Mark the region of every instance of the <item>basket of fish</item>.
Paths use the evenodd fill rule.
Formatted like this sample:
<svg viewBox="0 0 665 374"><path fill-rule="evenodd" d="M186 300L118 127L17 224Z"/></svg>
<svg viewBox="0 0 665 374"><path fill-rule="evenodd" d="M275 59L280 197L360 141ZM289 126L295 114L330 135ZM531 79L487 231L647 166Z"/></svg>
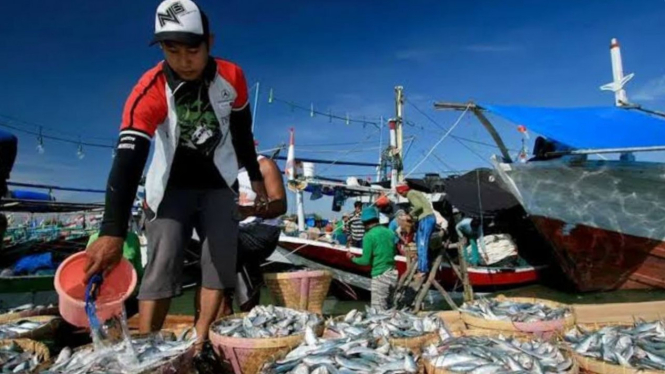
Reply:
<svg viewBox="0 0 665 374"><path fill-rule="evenodd" d="M305 337L305 331L308 326L316 336L321 336L323 332L323 321L317 314L269 305L256 307L246 314L239 314L223 318L212 324L210 331L210 339L215 351L222 359L222 363L236 374L255 374L268 359L287 352L301 344Z"/></svg>
<svg viewBox="0 0 665 374"><path fill-rule="evenodd" d="M323 303L327 296L332 278L332 272L324 270L305 270L301 271L278 273L270 273L264 274L264 280L271 293L276 304L282 306L293 309L304 310L314 313L322 314Z"/></svg>
<svg viewBox="0 0 665 374"><path fill-rule="evenodd" d="M418 373L419 369L414 356L412 352L406 348L393 346L386 342L380 343L376 340L363 337L350 337L335 339L317 339L312 331L308 330L305 335L305 341L299 346L291 351L272 358L262 368L260 373L265 374L336 373L340 374L363 373Z"/></svg>
<svg viewBox="0 0 665 374"><path fill-rule="evenodd" d="M631 324L579 325L568 331L564 336L565 341L569 344L579 363L580 367L589 372L607 374L631 374L635 373L646 374L665 374L665 323L661 321L649 322L642 321Z"/></svg>
<svg viewBox="0 0 665 374"><path fill-rule="evenodd" d="M53 337L62 319L56 316L35 316L31 317L19 318L3 322L0 326L0 339L19 339L23 338L37 340L47 339Z"/></svg>
<svg viewBox="0 0 665 374"><path fill-rule="evenodd" d="M538 334L550 334L556 331L562 332L575 325L575 317L572 309L567 305L547 300L531 298L509 298L500 296L492 299L479 299L469 303L465 303L459 310L463 321L469 326L483 329L505 331L515 331Z"/></svg>
<svg viewBox="0 0 665 374"><path fill-rule="evenodd" d="M30 304L26 304L15 308L0 310L0 323L2 323L19 318L22 318L36 316L59 316L59 310L57 306L50 305L48 306Z"/></svg>
<svg viewBox="0 0 665 374"><path fill-rule="evenodd" d="M418 315L399 310L378 310L366 306L366 311L362 312L354 309L343 316L327 321L324 336L330 338L356 337L365 336L375 339L387 339L390 344L410 349L418 353L423 345L439 338L447 338L450 334L446 328L444 322L434 313Z"/></svg>
<svg viewBox="0 0 665 374"><path fill-rule="evenodd" d="M5 339L0 341L0 372L27 373L33 373L41 363L48 361L50 357L48 348L43 343L28 339Z"/></svg>
<svg viewBox="0 0 665 374"><path fill-rule="evenodd" d="M579 373L579 368L574 356L567 347L560 345L555 341L545 341L531 335L519 333L512 334L495 332L484 330L469 330L455 333L453 337L438 344L434 344L424 347L422 358L426 374L476 373L480 374L509 373L574 374Z"/></svg>
<svg viewBox="0 0 665 374"><path fill-rule="evenodd" d="M150 334L136 334L131 336L131 344L123 343L97 349L89 345L78 348L73 351L67 347L62 350L56 359L41 367L41 374L87 374L100 373L169 374L178 373L187 374L191 372L194 349L195 337L187 338L177 338L172 332L159 332Z"/></svg>

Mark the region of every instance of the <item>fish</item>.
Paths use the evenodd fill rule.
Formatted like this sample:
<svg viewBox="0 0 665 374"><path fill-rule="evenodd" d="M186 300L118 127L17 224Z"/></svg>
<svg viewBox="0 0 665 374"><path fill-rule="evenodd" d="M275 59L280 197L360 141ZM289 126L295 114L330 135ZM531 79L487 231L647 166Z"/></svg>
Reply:
<svg viewBox="0 0 665 374"><path fill-rule="evenodd" d="M431 363L435 367L454 372L479 374L500 373L564 373L570 370L574 364L572 358L561 348L551 343L535 339L526 341L500 335L496 337L470 336L452 337L440 343L427 346L423 352L423 358Z"/></svg>
<svg viewBox="0 0 665 374"><path fill-rule="evenodd" d="M39 322L31 320L18 320L0 325L0 339L10 339L26 333L39 328L47 324L49 322Z"/></svg>
<svg viewBox="0 0 665 374"><path fill-rule="evenodd" d="M554 308L539 302L532 303L518 302L508 300L502 301L495 299L480 298L480 299L465 303L459 308L460 312L464 312L480 318L491 320L518 322L529 322L548 321L562 319L572 314L572 310L568 307Z"/></svg>
<svg viewBox="0 0 665 374"><path fill-rule="evenodd" d="M305 327L310 326L314 327L323 323L323 321L317 314L280 307L276 307L272 305L266 306L257 306L250 311L247 315L241 318L235 318L223 319L216 322L211 326L212 331L220 335L244 338L262 338L281 337L299 334L305 332ZM307 340L312 341L312 336L306 336Z"/></svg>
<svg viewBox="0 0 665 374"><path fill-rule="evenodd" d="M38 357L30 352L26 352L15 342L13 341L0 347L0 370L3 372L16 373L30 371L40 364Z"/></svg>
<svg viewBox="0 0 665 374"><path fill-rule="evenodd" d="M594 331L586 331L582 326L577 326L564 333L564 339L577 354L613 364L638 370L665 370L665 321L650 322L642 321L637 321L631 325L617 325L607 326Z"/></svg>
<svg viewBox="0 0 665 374"><path fill-rule="evenodd" d="M274 359L268 362L261 368L260 373L265 374L324 374L375 373L379 374L398 373L417 373L416 358L410 350L400 347L394 347L381 339L373 339L368 329L362 336L358 337L351 336L333 339L316 338L312 341L306 341L288 353L281 359ZM310 335L312 327L307 326L305 336Z"/></svg>
<svg viewBox="0 0 665 374"><path fill-rule="evenodd" d="M183 340L157 333L144 337L136 337L131 339L131 347L121 344L105 348L101 350L95 350L91 347L73 352L67 347L63 351L67 350L69 354L61 354L52 366L40 373L47 374L62 374L66 373L79 374L141 372L159 365L185 352L192 347L196 340L195 334Z"/></svg>
<svg viewBox="0 0 665 374"><path fill-rule="evenodd" d="M443 321L433 313L422 316L418 316L403 310L378 310L367 306L364 313L355 309L347 313L343 318L337 319L329 319L326 323L326 328L331 331L343 337L354 336L362 336L369 332L375 338L405 338L421 336L433 332L438 332L443 340L451 336Z"/></svg>

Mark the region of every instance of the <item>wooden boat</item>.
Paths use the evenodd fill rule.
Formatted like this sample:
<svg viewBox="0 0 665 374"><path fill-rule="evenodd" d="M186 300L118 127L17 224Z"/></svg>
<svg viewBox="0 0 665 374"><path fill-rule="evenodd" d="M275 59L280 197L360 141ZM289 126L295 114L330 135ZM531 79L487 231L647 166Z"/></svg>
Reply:
<svg viewBox="0 0 665 374"><path fill-rule="evenodd" d="M308 265L316 267L316 264L320 264L326 268L330 268L366 278L369 285L371 267L356 265L346 257L347 250L356 255L362 255L362 249L352 247L347 249L346 246L314 240L294 237L283 234L280 238L279 246L285 250L279 252L292 261L295 256L311 261ZM468 267L469 279L472 285L480 290L511 286L523 285L537 281L540 273L546 266L524 266L522 267ZM443 263L437 276L442 285L452 288L462 283L448 263ZM407 263L406 257L400 255L395 256L396 266L400 275L406 271ZM334 272L339 279L340 272Z"/></svg>

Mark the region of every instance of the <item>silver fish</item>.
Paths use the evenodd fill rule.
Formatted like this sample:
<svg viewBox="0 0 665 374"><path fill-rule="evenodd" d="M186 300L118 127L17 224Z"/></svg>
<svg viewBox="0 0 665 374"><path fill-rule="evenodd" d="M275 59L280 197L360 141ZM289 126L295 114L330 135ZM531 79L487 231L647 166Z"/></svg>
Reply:
<svg viewBox="0 0 665 374"><path fill-rule="evenodd" d="M431 362L436 368L443 368L452 372L465 372L477 374L526 372L533 373L566 373L573 365L573 360L559 348L547 342L536 340L526 341L500 336L496 338L488 337L463 336L456 338L451 338L437 345L431 345L424 350L423 357Z"/></svg>
<svg viewBox="0 0 665 374"><path fill-rule="evenodd" d="M338 334L343 337L356 337L365 335L368 331L375 338L387 337L398 338L421 336L431 332L441 331L442 338L448 338L450 334L442 320L434 314L430 314L425 316L417 316L411 313L405 311L392 309L383 311L378 311L373 308L366 307L366 312L361 312L357 310L353 310L346 314L343 319L339 320L330 319L326 323L327 329Z"/></svg>
<svg viewBox="0 0 665 374"><path fill-rule="evenodd" d="M541 303L528 303L516 302L508 300L504 301L500 301L495 299L486 299L482 298L468 303L464 303L459 310L478 317L491 320L509 321L518 322L531 322L555 320L564 318L572 313L571 309L567 307L557 308L553 308Z"/></svg>
<svg viewBox="0 0 665 374"><path fill-rule="evenodd" d="M228 336L248 338L263 338L287 336L305 332L305 327L318 325L323 322L318 315L311 313L269 305L270 306L258 306L254 308L243 318L238 318L224 319L216 322L210 327L213 331L221 335ZM310 341L312 337L307 337Z"/></svg>
<svg viewBox="0 0 665 374"><path fill-rule="evenodd" d="M364 337L357 338L351 337L336 339L316 339L315 341L305 342L287 354L284 359L269 362L261 369L260 373L267 374L294 374L315 373L324 374L375 373L417 373L416 361L409 350L380 343L374 338L369 339L370 333L366 332Z"/></svg>
<svg viewBox="0 0 665 374"><path fill-rule="evenodd" d="M162 363L170 358L178 356L188 350L195 343L196 337L183 340L175 340L171 337L165 337L158 333L145 337L131 339L131 347L120 344L97 351L90 348L80 350L61 360L60 355L52 367L41 373L56 374L73 373L77 374L110 373L142 372Z"/></svg>
<svg viewBox="0 0 665 374"><path fill-rule="evenodd" d="M607 326L595 331L586 331L579 326L568 331L564 337L574 351L582 355L614 364L639 370L665 370L665 322L661 321L651 322L639 321L632 325L618 326Z"/></svg>

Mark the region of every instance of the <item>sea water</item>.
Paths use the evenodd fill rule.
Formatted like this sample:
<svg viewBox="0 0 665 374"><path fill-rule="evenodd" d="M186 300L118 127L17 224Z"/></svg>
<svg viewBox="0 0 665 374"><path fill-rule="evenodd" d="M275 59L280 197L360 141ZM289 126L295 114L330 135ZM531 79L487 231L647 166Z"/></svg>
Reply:
<svg viewBox="0 0 665 374"><path fill-rule="evenodd" d="M120 367L130 372L137 368L140 364L137 353L132 343L127 321L126 312L123 305L120 313L110 318L100 322L99 327L93 328L90 322L91 330L91 336L95 352L115 354Z"/></svg>

